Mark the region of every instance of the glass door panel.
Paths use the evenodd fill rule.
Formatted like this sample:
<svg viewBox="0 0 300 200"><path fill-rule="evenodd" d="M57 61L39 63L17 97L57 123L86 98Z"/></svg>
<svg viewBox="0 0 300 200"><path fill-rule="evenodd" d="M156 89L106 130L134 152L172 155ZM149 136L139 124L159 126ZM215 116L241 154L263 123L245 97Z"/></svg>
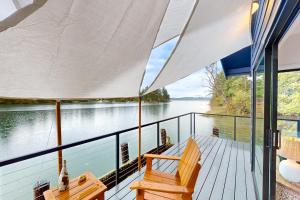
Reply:
<svg viewBox="0 0 300 200"><path fill-rule="evenodd" d="M264 175L263 169L264 147L264 106L265 100L264 96L265 90L265 73L264 60L262 60L259 65L255 71L255 103L255 115L254 113L255 121L255 134L254 149L255 153L254 168L254 173L256 181L257 190L260 198L262 197L263 179L263 173Z"/></svg>

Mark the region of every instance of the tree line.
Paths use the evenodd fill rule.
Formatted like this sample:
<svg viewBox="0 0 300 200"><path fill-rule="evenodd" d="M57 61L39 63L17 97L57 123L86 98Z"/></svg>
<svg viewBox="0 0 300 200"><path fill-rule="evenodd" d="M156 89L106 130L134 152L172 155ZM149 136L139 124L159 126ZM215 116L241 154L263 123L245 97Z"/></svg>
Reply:
<svg viewBox="0 0 300 200"><path fill-rule="evenodd" d="M251 111L251 79L247 76L225 77L224 72L218 68L216 64L213 64L205 68L207 81L211 96L212 97L210 101L211 108L210 112L240 115L249 115ZM287 72L278 74L278 116L287 116L300 117L300 72ZM258 114L262 114L263 110L264 90L265 92L264 83L264 73L258 73L256 80L256 95L257 101L256 105Z"/></svg>
<svg viewBox="0 0 300 200"><path fill-rule="evenodd" d="M170 100L170 96L168 92L165 88L162 88L149 93L142 96L142 100L145 102L153 103L162 102L167 102ZM132 97L128 98L120 98L100 99L102 98L97 99L77 100L65 100L62 102L67 103L85 103L106 102L136 102L138 101L138 97ZM53 100L30 99L10 99L0 98L0 104L52 104L56 102ZM148 88L145 88L142 93L143 94L147 89Z"/></svg>
<svg viewBox="0 0 300 200"><path fill-rule="evenodd" d="M168 102L170 100L170 96L167 90L164 88L156 90L147 94L144 94L145 92L148 88L146 87L142 92L143 96L142 94L142 101L150 103L164 102ZM101 99L102 101L111 102L136 102L138 101L138 97L131 97L129 98L117 98L105 99Z"/></svg>

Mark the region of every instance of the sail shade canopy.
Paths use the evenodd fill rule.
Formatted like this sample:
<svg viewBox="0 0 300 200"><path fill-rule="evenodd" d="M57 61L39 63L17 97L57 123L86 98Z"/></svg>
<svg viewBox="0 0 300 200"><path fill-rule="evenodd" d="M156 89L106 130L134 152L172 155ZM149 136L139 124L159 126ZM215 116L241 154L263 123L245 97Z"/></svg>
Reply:
<svg viewBox="0 0 300 200"><path fill-rule="evenodd" d="M20 17L19 11L1 22L0 27L4 29L0 34L0 97L66 99L126 97L137 96L144 71L146 65L157 34L169 2L168 0L124 0L120 1L102 0L49 0L34 11L24 11L29 5L20 10L24 19L15 21L14 17Z"/></svg>
<svg viewBox="0 0 300 200"><path fill-rule="evenodd" d="M170 2L168 8L164 17L154 45L154 47L156 47L169 40L181 34L183 30L191 15L193 9L197 1L195 0L170 0Z"/></svg>
<svg viewBox="0 0 300 200"><path fill-rule="evenodd" d="M199 0L189 22L183 34L173 52L172 55L163 68L157 78L148 90L150 92L163 87L169 84L185 77L212 63L217 61L239 50L248 46L252 43L250 31L251 4L252 0L229 0L223 1Z"/></svg>

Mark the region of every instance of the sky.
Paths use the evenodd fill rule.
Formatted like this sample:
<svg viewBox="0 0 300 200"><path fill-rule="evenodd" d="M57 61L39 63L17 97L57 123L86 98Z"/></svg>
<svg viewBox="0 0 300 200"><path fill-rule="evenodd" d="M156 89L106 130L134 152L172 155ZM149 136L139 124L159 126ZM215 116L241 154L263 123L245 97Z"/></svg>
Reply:
<svg viewBox="0 0 300 200"><path fill-rule="evenodd" d="M165 87L172 98L187 97L209 97L209 91L207 85L206 79L205 70L199 68L199 71L194 73L187 77ZM170 55L176 44L178 37L177 37L152 50L146 69L146 71L142 86L143 89L148 85L150 85L158 74L159 72Z"/></svg>
<svg viewBox="0 0 300 200"><path fill-rule="evenodd" d="M12 1L13 0L1 0L0 16L0 20L2 20L9 16L10 15L14 12L16 11L16 9Z"/></svg>

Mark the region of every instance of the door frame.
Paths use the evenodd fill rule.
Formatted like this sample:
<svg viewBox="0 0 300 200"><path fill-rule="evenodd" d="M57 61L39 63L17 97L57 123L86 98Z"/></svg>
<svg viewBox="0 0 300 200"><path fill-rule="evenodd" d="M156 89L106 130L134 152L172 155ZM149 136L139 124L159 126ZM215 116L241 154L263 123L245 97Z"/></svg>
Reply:
<svg viewBox="0 0 300 200"><path fill-rule="evenodd" d="M270 65L270 53L269 49L265 49L264 53L260 57L260 58L252 70L252 96L252 110L251 114L252 122L252 151L251 149L252 155L252 174L255 185L256 193L257 197L264 200L269 198L269 187L270 179L269 174L270 176L269 169L270 165L269 158L270 151L269 146L270 146L269 141L270 117L270 108L271 110L270 101L271 74ZM262 169L263 173L262 179L262 194L258 193L258 186L257 181L255 175L255 157L256 151L255 153L256 125L256 78L257 70L259 66L261 61L264 57L264 113L264 117L263 122L264 120L263 131L263 165ZM263 195L260 198L259 195Z"/></svg>
<svg viewBox="0 0 300 200"><path fill-rule="evenodd" d="M255 165L255 129L256 125L255 120L255 112L256 108L255 103L256 98L255 93L256 80L255 79L255 72L260 60L264 55L265 63L265 78L264 119L264 142L263 165L263 200L273 199L275 200L276 194L276 150L275 137L278 137L277 132L277 107L278 85L278 44L300 12L300 4L299 0L293 0L285 1L283 0L281 3L271 28L264 41L254 41L264 46L261 52L257 54L258 47L251 50L255 52L254 55L252 51L252 61L251 71L252 79L251 118L252 129L251 146L251 168L257 196L258 194L256 180L254 175Z"/></svg>

